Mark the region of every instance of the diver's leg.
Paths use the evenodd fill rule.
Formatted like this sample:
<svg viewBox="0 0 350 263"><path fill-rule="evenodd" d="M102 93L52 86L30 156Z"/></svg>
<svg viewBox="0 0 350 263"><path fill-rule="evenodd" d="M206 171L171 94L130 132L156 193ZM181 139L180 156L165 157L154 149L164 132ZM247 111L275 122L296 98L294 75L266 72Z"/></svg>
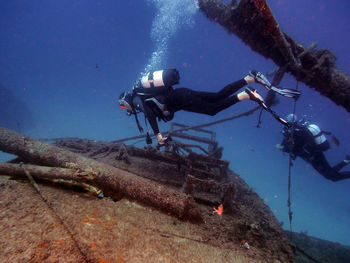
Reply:
<svg viewBox="0 0 350 263"><path fill-rule="evenodd" d="M262 97L255 91L250 91L250 94L247 93L247 89L243 91L238 94L230 96L214 102L207 101L200 96L198 96L198 92L185 88L178 88L173 91L170 99L169 97L169 107L174 111L183 110L191 112L200 113L209 115L214 116L219 112L243 100L250 99L259 102L264 102Z"/></svg>
<svg viewBox="0 0 350 263"><path fill-rule="evenodd" d="M334 181L334 182L346 179L349 179L350 177L350 171L345 171L343 172L338 172L336 176L334 176L332 181Z"/></svg>
<svg viewBox="0 0 350 263"><path fill-rule="evenodd" d="M227 85L219 91L217 92L206 92L194 91L195 96L199 97L208 102L216 102L232 95L242 88L248 84L255 81L254 80L251 76L246 76L246 77L240 80L231 83Z"/></svg>
<svg viewBox="0 0 350 263"><path fill-rule="evenodd" d="M209 102L198 95L198 92L185 88L179 88L174 90L172 97L170 100L171 106L175 111L182 110L192 112L205 114L213 116L219 112L231 106L240 101L237 95L230 96L218 101L214 102Z"/></svg>
<svg viewBox="0 0 350 263"><path fill-rule="evenodd" d="M317 171L328 180L334 181L334 179L337 174L337 172L333 170L331 166L330 166L323 153L321 152L319 153L314 155L310 163L316 171Z"/></svg>
<svg viewBox="0 0 350 263"><path fill-rule="evenodd" d="M350 178L350 173L349 171L343 172L337 172L340 171L336 169L331 167L325 157L323 153L318 153L320 154L315 155L313 160L310 162L315 169L322 175L327 179L332 181L334 182ZM342 165L339 164L334 167L338 168ZM341 168L345 166L343 164L343 166Z"/></svg>
<svg viewBox="0 0 350 263"><path fill-rule="evenodd" d="M234 82L227 85L218 92L217 93L219 100L227 97L230 96L235 93L242 88L248 84L252 82L249 77L245 77L245 78Z"/></svg>
<svg viewBox="0 0 350 263"><path fill-rule="evenodd" d="M344 167L350 163L350 156L347 155L345 159L341 162L333 167L333 168L335 171L339 171Z"/></svg>

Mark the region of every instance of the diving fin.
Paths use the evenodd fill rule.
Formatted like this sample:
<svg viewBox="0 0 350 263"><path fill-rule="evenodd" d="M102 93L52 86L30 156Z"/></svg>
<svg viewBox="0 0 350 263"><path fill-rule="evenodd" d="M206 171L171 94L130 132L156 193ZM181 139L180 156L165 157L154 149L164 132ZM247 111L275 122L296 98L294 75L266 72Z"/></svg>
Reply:
<svg viewBox="0 0 350 263"><path fill-rule="evenodd" d="M292 89L288 89L278 88L272 85L268 79L260 72L255 70L251 70L249 73L249 76L253 77L256 83L258 83L262 85L269 91L271 90L285 97L290 98L298 99L301 94L299 91Z"/></svg>
<svg viewBox="0 0 350 263"><path fill-rule="evenodd" d="M331 139L332 139L333 144L338 147L340 144L340 142L338 138L333 135L332 135Z"/></svg>
<svg viewBox="0 0 350 263"><path fill-rule="evenodd" d="M262 107L268 112L278 121L283 125L288 126L289 128L290 124L287 121L275 113L274 111L267 107L266 106L265 104L262 104Z"/></svg>
<svg viewBox="0 0 350 263"><path fill-rule="evenodd" d="M270 89L275 92L285 97L290 98L298 99L301 94L301 92L297 91L299 90L291 89L277 88L273 86L271 86Z"/></svg>
<svg viewBox="0 0 350 263"><path fill-rule="evenodd" d="M322 131L322 133L326 135L331 136L331 141L332 141L334 145L338 147L340 145L340 141L339 140L335 135L330 132L326 131Z"/></svg>
<svg viewBox="0 0 350 263"><path fill-rule="evenodd" d="M290 123L289 123L284 119L277 114L271 109L263 102L259 102L260 106L269 113L279 122L283 125L288 127L289 128L291 126ZM259 124L258 125L259 127Z"/></svg>

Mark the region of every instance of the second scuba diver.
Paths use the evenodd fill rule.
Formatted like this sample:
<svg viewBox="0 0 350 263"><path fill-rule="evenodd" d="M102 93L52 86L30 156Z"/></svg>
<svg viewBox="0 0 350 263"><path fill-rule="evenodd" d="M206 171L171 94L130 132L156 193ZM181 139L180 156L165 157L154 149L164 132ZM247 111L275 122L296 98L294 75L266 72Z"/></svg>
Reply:
<svg viewBox="0 0 350 263"><path fill-rule="evenodd" d="M345 166L350 163L350 157L348 154L345 159L338 164L332 167L330 165L326 159L323 152L327 151L330 147L329 143L324 134L328 132L322 132L318 126L301 120L297 122L297 118L295 114L289 114L286 119L288 124L283 127L282 133L284 137L281 143L276 145L276 147L284 152L290 153L293 160L297 157L301 158L312 165L314 169L327 179L333 181L338 181L350 178L350 171L339 171Z"/></svg>

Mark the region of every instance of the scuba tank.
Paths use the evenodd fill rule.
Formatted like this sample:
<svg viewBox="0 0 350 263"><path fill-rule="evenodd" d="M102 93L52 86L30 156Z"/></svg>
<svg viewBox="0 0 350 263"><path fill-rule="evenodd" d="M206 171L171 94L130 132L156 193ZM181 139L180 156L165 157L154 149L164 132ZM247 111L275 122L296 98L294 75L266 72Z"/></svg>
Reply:
<svg viewBox="0 0 350 263"><path fill-rule="evenodd" d="M143 88L149 88L158 87L171 86L179 83L180 75L179 77L179 72L175 69L164 69L166 70L152 71L148 72L148 73L143 76L142 76L140 81Z"/></svg>
<svg viewBox="0 0 350 263"><path fill-rule="evenodd" d="M325 151L329 149L330 147L329 143L327 139L324 134L316 124L309 124L305 123L307 124L305 125L309 131L313 136L314 137L314 141L319 151Z"/></svg>

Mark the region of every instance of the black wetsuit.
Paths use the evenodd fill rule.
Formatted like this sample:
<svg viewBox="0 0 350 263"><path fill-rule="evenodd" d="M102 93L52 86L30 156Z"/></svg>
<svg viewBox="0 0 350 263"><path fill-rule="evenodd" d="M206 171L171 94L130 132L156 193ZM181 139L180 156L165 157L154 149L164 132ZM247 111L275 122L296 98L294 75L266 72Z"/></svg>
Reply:
<svg viewBox="0 0 350 263"><path fill-rule="evenodd" d="M330 166L323 153L323 152L315 142L315 138L305 125L299 124L301 123L296 123L293 130L293 137L291 133L291 129L285 131L283 140L281 144L283 147L283 151L289 153L291 152L293 159L299 156L307 162L311 164L315 170L316 170L323 176L327 179L333 181L339 181L345 179L350 178L350 171L339 172L341 169L347 165L347 163L343 161L333 167Z"/></svg>
<svg viewBox="0 0 350 263"><path fill-rule="evenodd" d="M168 121L173 119L174 113L181 110L214 116L219 112L231 106L239 101L236 95L232 95L247 84L245 80L241 79L226 86L218 92L204 92L196 91L186 88L175 88L170 87L154 88L138 88L134 90L133 106L136 110L144 113L155 134L159 133L159 130L157 122L157 118L159 120ZM156 104L164 106L163 110Z"/></svg>

